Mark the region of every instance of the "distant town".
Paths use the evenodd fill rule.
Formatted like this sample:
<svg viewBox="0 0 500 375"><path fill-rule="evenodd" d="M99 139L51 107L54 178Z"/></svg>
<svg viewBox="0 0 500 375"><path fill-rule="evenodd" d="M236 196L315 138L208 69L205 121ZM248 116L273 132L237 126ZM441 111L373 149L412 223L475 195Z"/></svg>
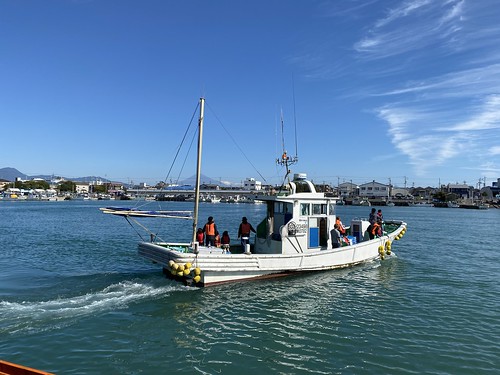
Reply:
<svg viewBox="0 0 500 375"><path fill-rule="evenodd" d="M317 190L338 199L338 204L350 205L403 206L428 206L474 208L481 209L500 206L500 177L490 185L479 188L465 184L448 184L437 187L396 187L390 184L384 184L374 180L360 185L349 182L340 183L336 186L325 184L315 184ZM74 181L59 177L34 177L30 179L16 178L12 181L0 178L0 201L23 200L130 200L135 199L189 201L194 200L194 184L172 184L160 182L153 186L143 183L127 186L122 183L109 181L98 178L91 178L87 181ZM230 186L216 183L211 178L209 183L200 183L200 201L215 203L257 203L259 195L272 195L285 189L281 186L265 185L254 178L248 178L239 186Z"/></svg>

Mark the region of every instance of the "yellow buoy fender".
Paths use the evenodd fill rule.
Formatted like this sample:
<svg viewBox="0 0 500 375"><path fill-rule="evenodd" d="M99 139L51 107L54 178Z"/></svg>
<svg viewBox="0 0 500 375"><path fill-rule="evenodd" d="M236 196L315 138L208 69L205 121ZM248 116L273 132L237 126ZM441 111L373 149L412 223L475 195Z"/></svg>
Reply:
<svg viewBox="0 0 500 375"><path fill-rule="evenodd" d="M190 274L190 270L187 268L186 267L183 271L184 276L186 276Z"/></svg>
<svg viewBox="0 0 500 375"><path fill-rule="evenodd" d="M379 246L378 249L379 254L382 254L384 250L384 247L383 246Z"/></svg>
<svg viewBox="0 0 500 375"><path fill-rule="evenodd" d="M168 264L169 264L170 267L174 266L172 265L176 263L172 260L170 260Z"/></svg>
<svg viewBox="0 0 500 375"><path fill-rule="evenodd" d="M178 268L178 270L179 272L184 271L184 267L185 268L183 264L180 264Z"/></svg>
<svg viewBox="0 0 500 375"><path fill-rule="evenodd" d="M194 282L196 283L200 282L201 278L201 277L200 275L196 275L193 279Z"/></svg>
<svg viewBox="0 0 500 375"><path fill-rule="evenodd" d="M191 269L192 265L190 262L188 262L185 264L185 268L190 269Z"/></svg>
<svg viewBox="0 0 500 375"><path fill-rule="evenodd" d="M172 265L172 269L174 270L178 270L179 266L177 263L175 263Z"/></svg>
<svg viewBox="0 0 500 375"><path fill-rule="evenodd" d="M195 268L194 272L196 276L199 276L201 273L201 269L197 267L198 268Z"/></svg>

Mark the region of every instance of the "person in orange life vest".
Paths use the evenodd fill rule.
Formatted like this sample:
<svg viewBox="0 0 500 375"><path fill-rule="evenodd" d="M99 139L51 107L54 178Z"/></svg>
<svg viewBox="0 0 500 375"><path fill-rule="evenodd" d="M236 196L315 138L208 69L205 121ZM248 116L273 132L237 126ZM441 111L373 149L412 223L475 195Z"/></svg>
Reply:
<svg viewBox="0 0 500 375"><path fill-rule="evenodd" d="M204 241L204 235L203 230L202 228L198 228L197 231L196 238L199 245L203 245Z"/></svg>
<svg viewBox="0 0 500 375"><path fill-rule="evenodd" d="M208 217L208 220L203 229L203 231L205 234L205 245L208 246L215 246L215 238L218 233L216 224L215 223L212 216Z"/></svg>
<svg viewBox="0 0 500 375"><path fill-rule="evenodd" d="M249 222L248 224L247 218L243 216L238 232L238 238L242 237L241 238L241 244L244 251L245 249L246 244L249 244L249 240L250 234L251 231L255 233L257 232L255 230Z"/></svg>
<svg viewBox="0 0 500 375"><path fill-rule="evenodd" d="M374 239L376 235L378 237L382 236L382 231L381 224L382 224L381 220L377 220L372 226L371 224L371 228L369 231L369 235L370 239Z"/></svg>
<svg viewBox="0 0 500 375"><path fill-rule="evenodd" d="M338 215L336 218L336 224L338 225L338 229L339 233L343 236L345 236L346 232L345 227L344 228L342 221L341 223L341 219Z"/></svg>
<svg viewBox="0 0 500 375"><path fill-rule="evenodd" d="M228 233L228 231L224 231L221 238L221 243L223 251L224 252L230 253L230 237Z"/></svg>
<svg viewBox="0 0 500 375"><path fill-rule="evenodd" d="M379 220L380 218L381 224L380 222L381 226L381 230L380 228L381 233L380 236L382 235L383 231L383 216L382 211L380 208L377 212L377 220Z"/></svg>

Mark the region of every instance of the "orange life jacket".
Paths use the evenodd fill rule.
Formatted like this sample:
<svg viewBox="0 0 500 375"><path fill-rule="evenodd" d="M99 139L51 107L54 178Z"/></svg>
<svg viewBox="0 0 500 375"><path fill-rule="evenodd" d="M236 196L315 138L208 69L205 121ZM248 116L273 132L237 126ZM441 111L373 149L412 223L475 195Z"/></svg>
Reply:
<svg viewBox="0 0 500 375"><path fill-rule="evenodd" d="M336 218L336 224L338 225L338 229L341 235L344 235L345 233L345 229L339 218Z"/></svg>
<svg viewBox="0 0 500 375"><path fill-rule="evenodd" d="M372 226L372 230L371 232L375 237L375 235L379 235L379 229L381 228L380 224L376 223L375 222Z"/></svg>
<svg viewBox="0 0 500 375"><path fill-rule="evenodd" d="M215 236L215 223L213 222L211 223L207 223L205 226L205 231L208 236Z"/></svg>

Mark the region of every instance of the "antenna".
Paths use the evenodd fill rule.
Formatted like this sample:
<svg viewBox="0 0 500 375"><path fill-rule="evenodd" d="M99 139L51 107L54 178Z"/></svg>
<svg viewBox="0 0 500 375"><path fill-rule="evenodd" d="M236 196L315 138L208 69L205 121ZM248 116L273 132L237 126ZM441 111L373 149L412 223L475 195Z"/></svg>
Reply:
<svg viewBox="0 0 500 375"><path fill-rule="evenodd" d="M292 81L293 101L293 108L294 114L295 140L295 157L298 158L298 149L297 134L297 130L296 111L296 103L295 96L294 77L292 73Z"/></svg>
<svg viewBox="0 0 500 375"><path fill-rule="evenodd" d="M284 143L284 126L283 115L281 112L281 122L282 138L282 142L283 152L281 158L276 159L276 163L279 165L285 166L286 170L286 174L284 178L285 180L287 177L291 171L290 172L289 166L298 162L298 157L296 156L292 157L288 156Z"/></svg>

